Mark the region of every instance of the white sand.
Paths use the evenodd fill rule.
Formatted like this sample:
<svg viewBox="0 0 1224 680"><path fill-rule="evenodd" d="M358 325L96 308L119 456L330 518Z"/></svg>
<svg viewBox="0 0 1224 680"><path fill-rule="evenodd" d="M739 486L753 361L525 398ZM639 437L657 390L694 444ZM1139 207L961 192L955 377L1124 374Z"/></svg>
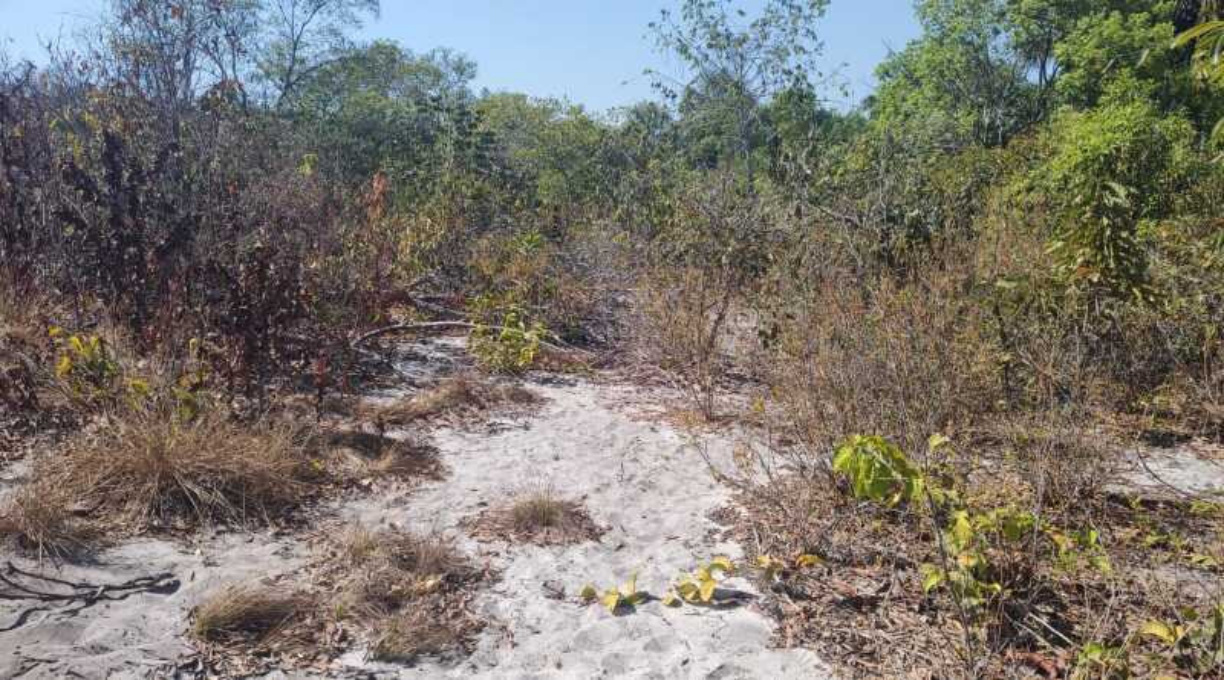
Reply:
<svg viewBox="0 0 1224 680"><path fill-rule="evenodd" d="M414 490L349 500L333 508L338 521L359 520L373 527L387 523L450 534L479 562L489 562L502 576L477 597L478 612L491 623L478 639L476 653L453 668L426 661L412 668L367 663L360 648L345 655L328 677L649 678L829 678L828 669L809 651L770 649L771 622L750 603L721 609L690 607L670 610L655 600L621 616L575 601L581 586L590 580L603 587L619 583L636 571L640 588L661 597L678 572L717 555L740 556L739 546L718 541L708 513L730 500L727 490L714 482L690 441L670 427L631 417L625 404L643 398L634 388L602 386L576 380L570 385L533 385L549 401L534 415L468 431L441 430L434 435L450 473L446 479ZM108 583L159 571L173 571L183 585L170 595L142 594L120 602L101 602L69 618L56 613L38 615L16 631L0 634L0 677L163 677L193 653L184 638L189 608L220 584L294 572L307 557L303 542L263 535L203 539L198 549L153 539L108 550L90 567L66 567L58 576ZM583 501L593 518L610 530L597 543L555 548L478 544L461 532L460 521L508 498L519 489L550 483L560 496ZM726 461L731 443L723 437L704 440L713 459ZM0 600L0 626L13 620L13 603ZM751 583L734 577L726 587L752 593ZM546 586L564 589L565 599L550 598Z"/></svg>
<svg viewBox="0 0 1224 680"><path fill-rule="evenodd" d="M739 547L710 537L716 527L706 514L728 501L728 492L712 480L702 459L684 436L665 426L635 420L613 404L636 398L632 390L579 383L572 386L534 387L550 401L534 417L509 424L500 434L440 432L436 440L452 473L448 479L402 498L371 499L344 509L351 517L372 526L384 523L461 535L457 523L531 485L549 484L563 497L582 500L596 521L610 529L599 542L559 548L477 544L464 537L461 546L503 570L502 579L477 600L480 613L500 626L491 626L480 638L477 651L465 664L448 672L450 677L485 677L799 678L828 677L827 669L808 651L770 649L771 623L750 605L723 609L687 607L672 610L655 601L639 606L634 613L614 616L598 606L583 606L572 600L587 581L607 588L637 571L639 587L661 597L678 572L717 555L740 556ZM725 460L730 448L727 440L708 440L710 455ZM558 601L546 596L545 583L563 588L568 600ZM727 588L753 590L747 580L730 579ZM434 678L441 670L424 666L414 674Z"/></svg>
<svg viewBox="0 0 1224 680"><path fill-rule="evenodd" d="M1196 441L1165 448L1146 447L1128 452L1119 479L1114 488L1129 493L1136 493L1140 496L1181 500L1190 497L1219 500L1224 498L1224 458L1210 455Z"/></svg>

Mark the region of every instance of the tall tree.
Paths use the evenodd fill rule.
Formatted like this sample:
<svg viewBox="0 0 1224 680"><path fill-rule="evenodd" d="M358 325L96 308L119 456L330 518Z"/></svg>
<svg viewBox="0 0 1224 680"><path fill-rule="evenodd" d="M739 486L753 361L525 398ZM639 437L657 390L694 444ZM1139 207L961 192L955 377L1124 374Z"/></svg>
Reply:
<svg viewBox="0 0 1224 680"><path fill-rule="evenodd" d="M296 95L300 85L316 70L339 57L351 46L350 33L361 26L364 18L377 15L380 9L379 0L264 0L265 4L263 21L269 35L266 49L260 60L261 71L272 89L278 107L285 105Z"/></svg>
<svg viewBox="0 0 1224 680"><path fill-rule="evenodd" d="M682 77L669 77L657 71L650 71L655 87L671 101L680 101L682 113L701 138L715 139L722 154L742 161L750 184L754 176L753 152L761 143L762 105L789 86L806 85L817 71L815 60L822 48L815 26L827 8L828 0L767 0L757 17L751 18L731 0L684 0L678 15L665 10L658 21L649 24L660 50L675 55L687 70Z"/></svg>
<svg viewBox="0 0 1224 680"><path fill-rule="evenodd" d="M104 25L105 53L109 54L120 78L134 86L162 108L164 118L176 127L182 113L203 90L221 85L239 91L251 47L257 42L259 0L183 0L173 3L150 0L110 0L108 19Z"/></svg>

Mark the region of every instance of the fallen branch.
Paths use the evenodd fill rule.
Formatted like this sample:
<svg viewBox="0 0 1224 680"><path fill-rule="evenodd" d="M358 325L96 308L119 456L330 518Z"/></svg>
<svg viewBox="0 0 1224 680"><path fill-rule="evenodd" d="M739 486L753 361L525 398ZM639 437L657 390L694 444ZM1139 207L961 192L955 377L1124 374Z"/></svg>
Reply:
<svg viewBox="0 0 1224 680"><path fill-rule="evenodd" d="M167 594L179 589L180 581L168 572L135 578L125 582L114 584L94 584L82 582L73 582L22 570L7 561L4 572L0 574L0 600L41 602L49 605L31 607L21 611L11 625L0 627L0 632L12 631L24 625L32 614L41 611L51 611L54 606L78 606L67 610L68 615L72 615L100 601L119 601L138 593L149 592Z"/></svg>
<svg viewBox="0 0 1224 680"><path fill-rule="evenodd" d="M481 327L500 332L508 329L502 326L488 325L484 326L464 321L434 321L430 322L416 322L395 324L369 331L350 341L350 348L356 349L362 344L376 338L393 333L429 330L456 329L454 328L473 330ZM553 350L562 352L571 351L593 356L591 352L575 347L566 343L553 333L548 333L554 342L541 340L540 344Z"/></svg>

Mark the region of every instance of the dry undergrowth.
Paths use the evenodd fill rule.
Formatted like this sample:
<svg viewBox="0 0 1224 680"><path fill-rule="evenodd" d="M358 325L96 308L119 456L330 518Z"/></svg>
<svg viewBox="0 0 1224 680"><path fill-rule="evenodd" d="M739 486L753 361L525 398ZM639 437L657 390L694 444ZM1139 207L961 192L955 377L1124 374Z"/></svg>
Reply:
<svg viewBox="0 0 1224 680"><path fill-rule="evenodd" d="M321 476L308 432L289 424L266 422L243 425L218 412L206 412L188 421L161 410L131 410L108 416L98 428L83 433L36 461L26 486L16 491L0 511L0 534L15 539L19 546L40 554L63 558L85 546L88 538L161 528L182 529L218 523L240 526L263 523L285 516L316 493Z"/></svg>
<svg viewBox="0 0 1224 680"><path fill-rule="evenodd" d="M316 562L304 570L310 581L271 587L230 586L220 591L195 609L192 634L201 641L215 670L225 673L250 673L296 665L323 668L356 640L363 641L372 660L409 664L422 656L446 656L466 653L474 636L483 626L469 607L476 586L487 576L446 540L437 536L421 536L395 530L372 531L354 527L328 543Z"/></svg>
<svg viewBox="0 0 1224 680"><path fill-rule="evenodd" d="M262 643L285 629L292 621L308 612L311 606L310 599L300 592L282 592L270 586L247 584L229 586L202 602L193 612L192 634L199 639L216 643Z"/></svg>
<svg viewBox="0 0 1224 680"><path fill-rule="evenodd" d="M44 481L37 481L16 490L0 512L0 536L7 538L18 550L32 555L40 561L47 559L54 561L66 560L87 553L99 533L88 523L71 511L72 499L65 489Z"/></svg>
<svg viewBox="0 0 1224 680"><path fill-rule="evenodd" d="M483 512L468 523L474 537L480 540L488 541L512 539L521 542L539 545L568 545L598 539L605 530L595 523L581 503L557 497L550 487L525 492L507 505Z"/></svg>
<svg viewBox="0 0 1224 680"><path fill-rule="evenodd" d="M986 552L1006 583L1006 594L971 612L977 649L967 653L957 602L945 589L924 593L921 564L940 564L939 545L928 523L909 510L887 509L853 499L829 477L784 476L741 494L742 511L731 513L732 532L754 555L820 554L825 560L823 568L791 574L767 586L767 608L778 620L777 640L783 646L812 648L847 677L971 678L967 668L975 665L979 677L1116 677L1092 674L1096 662L1085 659L1087 649L1125 650L1132 670L1158 675L1176 665L1153 640L1137 633L1144 622L1176 620L1188 611L1208 612L1223 596L1219 565L1224 563L1224 506L1193 505L1187 501L1149 501L1110 490L1100 449L1074 450L1063 431L1044 440L1035 427L1026 432L1033 445L996 450L985 440L974 450L979 457L967 475L966 500L970 507L1038 508L1045 522L1066 532L1096 531L1110 566L1105 572L1089 563L1082 554L1065 564L1033 547L1006 554L995 547Z"/></svg>
<svg viewBox="0 0 1224 680"><path fill-rule="evenodd" d="M472 614L469 604L473 587L483 576L449 541L436 536L421 536L395 531L370 532L364 529L353 529L339 544L338 551L343 571L336 585L337 601L370 639L370 656L381 661L407 662L421 655L435 655L465 651L471 638L483 626Z"/></svg>
<svg viewBox="0 0 1224 680"><path fill-rule="evenodd" d="M399 439L383 435L358 431L338 431L328 434L329 443L338 458L337 463L359 479L382 478L387 477L399 480L431 479L439 480L444 477L445 467L441 461L436 448L421 440L415 438Z"/></svg>
<svg viewBox="0 0 1224 680"><path fill-rule="evenodd" d="M469 376L455 376L444 380L427 390L391 405L375 408L362 415L383 426L404 426L417 422L444 418L461 419L495 408L506 406L529 407L540 403L540 397L533 392L519 385L496 383Z"/></svg>

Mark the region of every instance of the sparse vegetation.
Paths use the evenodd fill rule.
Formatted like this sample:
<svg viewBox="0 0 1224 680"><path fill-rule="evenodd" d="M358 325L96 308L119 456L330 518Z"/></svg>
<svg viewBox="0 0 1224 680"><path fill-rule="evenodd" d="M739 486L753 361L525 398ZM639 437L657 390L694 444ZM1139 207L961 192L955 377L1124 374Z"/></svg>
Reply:
<svg viewBox="0 0 1224 680"><path fill-rule="evenodd" d="M560 497L552 487L546 485L520 493L504 506L483 512L469 523L476 537L486 540L509 540L541 545L565 545L598 539L604 530L590 516L581 503Z"/></svg>
<svg viewBox="0 0 1224 680"><path fill-rule="evenodd" d="M1222 592L1183 584L1220 580L1224 531L1218 500L1161 481L1163 494L1139 488L1120 469L1138 452L1172 441L1207 449L1224 444L1224 7L1217 0L917 0L917 36L882 61L873 94L858 107L830 108L831 82L818 71L825 0L676 0L647 30L683 77L647 72L660 99L599 116L563 101L474 89L475 64L448 49L417 54L390 41L361 42L355 29L379 10L378 0L108 0L103 20L38 64L13 62L0 47L0 463L28 466L0 489L0 534L25 555L59 564L135 533L180 536L205 526L291 528L323 492L411 486L373 480L441 480L446 468L422 432L542 401L513 380L565 357L670 381L700 419L740 438L730 482L745 510L735 525L787 645L811 646L849 675L947 677L1216 677L1224 663ZM331 547L318 585L226 588L195 609L193 633L206 644L252 650L290 629L327 657L339 643L306 629L320 621L367 644L373 658L398 662L465 649L480 625L468 602L483 574L446 543L390 530L357 531ZM478 538L556 546L597 539L603 531L579 502L541 489L493 505L463 527ZM387 351L392 333L469 332L458 363L481 373L445 371L409 397L368 407L369 388L410 384L406 353ZM732 563L719 557L674 582L667 604L709 604ZM620 588L585 588L581 597L619 614L652 599L632 579Z"/></svg>
<svg viewBox="0 0 1224 680"><path fill-rule="evenodd" d="M81 518L75 516L71 510L74 500L66 489L46 481L31 483L13 492L0 513L0 536L9 540L20 550L34 555L40 562L45 558L52 560L68 559L88 551L97 537L97 532Z"/></svg>
<svg viewBox="0 0 1224 680"><path fill-rule="evenodd" d="M384 425L401 427L428 420L446 418L460 419L491 409L501 407L529 407L540 402L539 397L526 388L516 384L496 383L472 376L460 375L447 378L411 397L390 405L372 410L368 415L371 420Z"/></svg>
<svg viewBox="0 0 1224 680"><path fill-rule="evenodd" d="M340 558L339 563L323 568L335 574L339 586L331 609L342 613L344 620L369 637L371 657L382 661L411 662L421 655L437 655L463 651L482 624L469 609L472 588L484 577L451 543L439 536L422 536L387 530L374 532L354 527L337 542L334 554Z"/></svg>
<svg viewBox="0 0 1224 680"><path fill-rule="evenodd" d="M441 536L421 536L393 530L372 531L356 526L337 533L304 571L312 577L286 575L273 586L248 584L226 586L193 610L193 636L212 645L223 667L231 670L267 668L267 661L286 658L330 660L343 651L336 642L354 637L366 643L371 657L380 661L410 663L422 656L435 656L463 652L483 625L468 606L475 587L485 575Z"/></svg>
<svg viewBox="0 0 1224 680"><path fill-rule="evenodd" d="M445 469L435 448L424 441L414 438L394 438L384 435L355 431L337 431L329 434L328 438L334 454L339 454L338 467L350 469L354 476L365 478L369 476L394 478L407 481L425 479L441 479L444 475Z"/></svg>

